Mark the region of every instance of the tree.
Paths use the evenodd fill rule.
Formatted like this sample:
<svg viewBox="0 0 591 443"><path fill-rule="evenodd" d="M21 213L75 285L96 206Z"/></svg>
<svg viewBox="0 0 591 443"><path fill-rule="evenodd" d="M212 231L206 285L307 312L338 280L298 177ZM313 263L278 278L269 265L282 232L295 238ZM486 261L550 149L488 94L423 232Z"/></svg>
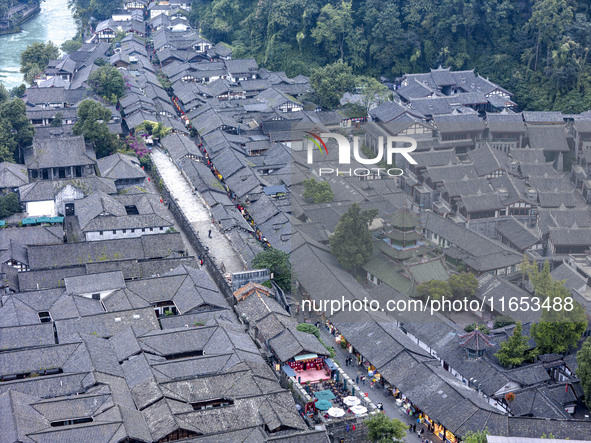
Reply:
<svg viewBox="0 0 591 443"><path fill-rule="evenodd" d="M429 297L435 300L440 300L444 297L448 299L452 299L452 293L450 289L449 284L445 281L435 280L431 280L421 284L417 286L416 291L419 298L426 299Z"/></svg>
<svg viewBox="0 0 591 443"><path fill-rule="evenodd" d="M25 95L26 91L26 85L24 84L18 85L20 86L15 87L10 90L10 96L13 97L17 98L21 98Z"/></svg>
<svg viewBox="0 0 591 443"><path fill-rule="evenodd" d="M533 61L533 71L537 70L539 54L552 45L564 31L568 23L572 21L573 17L573 9L567 0L535 0L532 9L532 14L525 28L534 38L535 46L528 60L528 67Z"/></svg>
<svg viewBox="0 0 591 443"><path fill-rule="evenodd" d="M334 194L329 183L325 181L321 182L317 182L315 178L311 177L311 178L304 180L304 184L305 188L303 196L306 199L315 203L321 203L332 202L334 199Z"/></svg>
<svg viewBox="0 0 591 443"><path fill-rule="evenodd" d="M454 274L449 278L448 282L451 291L454 298L462 299L466 299L471 297L475 295L478 288L479 284L478 280L474 274L470 273Z"/></svg>
<svg viewBox="0 0 591 443"><path fill-rule="evenodd" d="M496 329L505 327L516 323L515 322L510 316L505 315L501 315L496 317L493 325L493 329Z"/></svg>
<svg viewBox="0 0 591 443"><path fill-rule="evenodd" d="M58 58L60 53L58 47L50 41L45 43L36 42L28 46L21 54L21 63L20 72L26 75L24 80L33 85L35 76L44 70L47 66L50 60Z"/></svg>
<svg viewBox="0 0 591 443"><path fill-rule="evenodd" d="M529 348L528 339L530 338L522 335L522 325L519 321L514 328L512 336L506 341L501 343L499 352L495 354L502 366L509 368L515 367L520 365L527 359L526 352Z"/></svg>
<svg viewBox="0 0 591 443"><path fill-rule="evenodd" d="M476 323L472 323L464 327L464 331L469 332L471 332L477 329L483 333L483 334L488 335L490 332L489 328L485 325L480 324Z"/></svg>
<svg viewBox="0 0 591 443"><path fill-rule="evenodd" d="M63 126L63 114L59 112L54 116L50 124L51 127L59 127Z"/></svg>
<svg viewBox="0 0 591 443"><path fill-rule="evenodd" d="M258 253L254 258L252 262L252 268L269 268L273 275L274 280L285 292L290 292L292 279L290 257L288 254L278 249L273 248L269 248L264 251Z"/></svg>
<svg viewBox="0 0 591 443"><path fill-rule="evenodd" d="M339 61L344 62L345 46L345 42L348 37L352 36L354 31L352 13L352 1L344 0L335 7L329 3L322 7L320 14L317 20L316 25L311 34L317 44L324 46L325 51L334 57L339 56Z"/></svg>
<svg viewBox="0 0 591 443"><path fill-rule="evenodd" d="M584 401L587 407L591 408L591 338L587 338L580 349L577 354L577 368L576 372L578 377L579 377L584 394Z"/></svg>
<svg viewBox="0 0 591 443"><path fill-rule="evenodd" d="M367 113L374 106L387 100L389 91L387 86L386 86L374 78L366 76L361 76L357 78L357 87L360 91L362 95L362 103Z"/></svg>
<svg viewBox="0 0 591 443"><path fill-rule="evenodd" d="M35 131L33 126L26 115L26 107L24 101L18 98L3 102L0 106L0 119L3 123L0 132L0 144L9 147L14 155L17 148L24 148L31 145Z"/></svg>
<svg viewBox="0 0 591 443"><path fill-rule="evenodd" d="M355 84L355 77L352 72L352 68L345 63L337 62L314 70L310 78L310 82L314 90L317 102L322 108L329 109L334 109L339 105L340 100L344 93L353 91Z"/></svg>
<svg viewBox="0 0 591 443"><path fill-rule="evenodd" d="M462 441L465 443L487 443L487 439L486 437L488 434L488 429L484 429L486 430L480 432L476 432L468 431L464 437Z"/></svg>
<svg viewBox="0 0 591 443"><path fill-rule="evenodd" d="M94 92L96 93L105 100L114 105L125 93L125 81L123 76L119 70L109 65L105 65L92 72L88 79L88 83Z"/></svg>
<svg viewBox="0 0 591 443"><path fill-rule="evenodd" d="M9 99L10 94L8 90L5 87L3 83L0 83L0 104L4 102Z"/></svg>
<svg viewBox="0 0 591 443"><path fill-rule="evenodd" d="M541 322L532 325L531 333L536 342L538 352L543 354L550 353L565 353L576 346L588 324L584 307L574 300L566 287L561 282L552 281L548 288L544 289L546 296L539 301L542 308Z"/></svg>
<svg viewBox="0 0 591 443"><path fill-rule="evenodd" d="M346 269L351 270L363 264L371 257L373 250L373 237L369 229L369 225L373 219L377 216L378 211L374 209L367 211L361 211L360 206L355 203L348 208L348 210L341 218L335 229L334 234L329 238L329 242L332 255L336 258L340 265Z"/></svg>
<svg viewBox="0 0 591 443"><path fill-rule="evenodd" d="M83 135L86 141L92 144L98 157L103 157L112 153L116 148L116 143L113 135L110 134L107 124L111 117L111 111L99 103L92 100L84 100L80 105L77 112L78 120L74 126L73 131L75 135Z"/></svg>
<svg viewBox="0 0 591 443"><path fill-rule="evenodd" d="M155 139L160 140L170 133L171 128L165 127L163 123L159 122L154 122L146 120L136 127L135 132L137 134L147 134Z"/></svg>
<svg viewBox="0 0 591 443"><path fill-rule="evenodd" d="M375 414L372 418L368 418L364 422L368 429L368 437L371 442L382 443L403 442L406 435L406 431L410 427L396 418L391 419L386 414Z"/></svg>
<svg viewBox="0 0 591 443"><path fill-rule="evenodd" d="M317 338L320 339L320 332L318 328L314 325L309 323L299 323L296 329L298 330L298 331L307 333L312 334Z"/></svg>
<svg viewBox="0 0 591 443"><path fill-rule="evenodd" d="M9 193L2 198L2 205L5 215L2 217L7 217L12 215L21 211L21 209L18 195L15 193Z"/></svg>
<svg viewBox="0 0 591 443"><path fill-rule="evenodd" d="M523 266L523 270L527 275L534 289L534 294L543 300L546 296L548 291L552 284L553 280L550 273L549 261L544 262L542 269L540 270L536 262L529 262L526 257Z"/></svg>
<svg viewBox="0 0 591 443"><path fill-rule="evenodd" d="M14 193L10 193L0 198L0 219L3 219L12 216L12 215L21 211L18 194Z"/></svg>
<svg viewBox="0 0 591 443"><path fill-rule="evenodd" d="M60 47L62 51L68 54L69 54L76 51L81 48L82 44L80 41L71 39L70 40L66 40Z"/></svg>

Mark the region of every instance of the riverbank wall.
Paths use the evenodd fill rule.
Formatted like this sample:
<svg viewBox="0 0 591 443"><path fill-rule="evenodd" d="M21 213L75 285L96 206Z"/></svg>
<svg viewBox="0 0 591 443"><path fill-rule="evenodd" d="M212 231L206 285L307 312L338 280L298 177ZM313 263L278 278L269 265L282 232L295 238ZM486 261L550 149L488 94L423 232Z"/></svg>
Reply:
<svg viewBox="0 0 591 443"><path fill-rule="evenodd" d="M10 20L0 21L0 35L19 33L21 30L20 25L31 19L37 15L41 10L40 4L29 8L20 16L14 20Z"/></svg>

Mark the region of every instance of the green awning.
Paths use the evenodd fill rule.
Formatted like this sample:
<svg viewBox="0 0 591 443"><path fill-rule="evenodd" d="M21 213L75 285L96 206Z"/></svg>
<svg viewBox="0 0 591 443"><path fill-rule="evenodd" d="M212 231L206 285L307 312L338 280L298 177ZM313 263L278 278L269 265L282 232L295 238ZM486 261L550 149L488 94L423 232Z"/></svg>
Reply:
<svg viewBox="0 0 591 443"><path fill-rule="evenodd" d="M44 217L39 217L35 220L37 220L37 223L49 223L51 222L51 218L46 216L42 216Z"/></svg>
<svg viewBox="0 0 591 443"><path fill-rule="evenodd" d="M295 357L294 360L297 361L312 359L316 358L319 356L316 354L303 354Z"/></svg>
<svg viewBox="0 0 591 443"><path fill-rule="evenodd" d="M36 224L37 222L38 221L34 218L26 218L22 219L22 225L27 225Z"/></svg>
<svg viewBox="0 0 591 443"><path fill-rule="evenodd" d="M64 217L51 217L50 219L50 223L62 223L64 221Z"/></svg>
<svg viewBox="0 0 591 443"><path fill-rule="evenodd" d="M4 227L6 224L7 223L3 220L0 220L0 227Z"/></svg>
<svg viewBox="0 0 591 443"><path fill-rule="evenodd" d="M336 398L336 397L332 392L331 390L322 390L324 391L319 391L314 393L314 396L320 400L331 400Z"/></svg>
<svg viewBox="0 0 591 443"><path fill-rule="evenodd" d="M319 400L315 403L315 407L320 410L327 410L331 408L332 407L332 403L330 401L326 400Z"/></svg>

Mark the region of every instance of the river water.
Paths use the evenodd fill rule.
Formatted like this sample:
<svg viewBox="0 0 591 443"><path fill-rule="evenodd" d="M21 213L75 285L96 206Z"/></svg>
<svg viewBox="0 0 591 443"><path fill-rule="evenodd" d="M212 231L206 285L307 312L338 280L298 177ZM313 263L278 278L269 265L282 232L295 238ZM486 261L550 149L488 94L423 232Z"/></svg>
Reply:
<svg viewBox="0 0 591 443"><path fill-rule="evenodd" d="M46 0L41 3L41 12L29 21L21 25L21 33L0 36L0 80L8 89L20 85L23 81L23 76L20 72L20 54L29 45L35 42L45 42L50 40L59 46L65 41L75 36L77 29L70 11L67 6L67 0Z"/></svg>

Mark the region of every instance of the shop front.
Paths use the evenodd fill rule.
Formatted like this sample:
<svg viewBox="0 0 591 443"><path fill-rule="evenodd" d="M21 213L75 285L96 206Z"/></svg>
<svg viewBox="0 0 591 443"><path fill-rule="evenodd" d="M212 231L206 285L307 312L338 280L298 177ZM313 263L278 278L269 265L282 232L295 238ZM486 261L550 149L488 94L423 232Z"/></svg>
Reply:
<svg viewBox="0 0 591 443"><path fill-rule="evenodd" d="M291 361L286 362L286 365L292 370L294 375L299 383L314 382L321 380L329 379L331 376L331 370L328 365L328 362L325 362L325 357L314 354L303 354L294 357Z"/></svg>

